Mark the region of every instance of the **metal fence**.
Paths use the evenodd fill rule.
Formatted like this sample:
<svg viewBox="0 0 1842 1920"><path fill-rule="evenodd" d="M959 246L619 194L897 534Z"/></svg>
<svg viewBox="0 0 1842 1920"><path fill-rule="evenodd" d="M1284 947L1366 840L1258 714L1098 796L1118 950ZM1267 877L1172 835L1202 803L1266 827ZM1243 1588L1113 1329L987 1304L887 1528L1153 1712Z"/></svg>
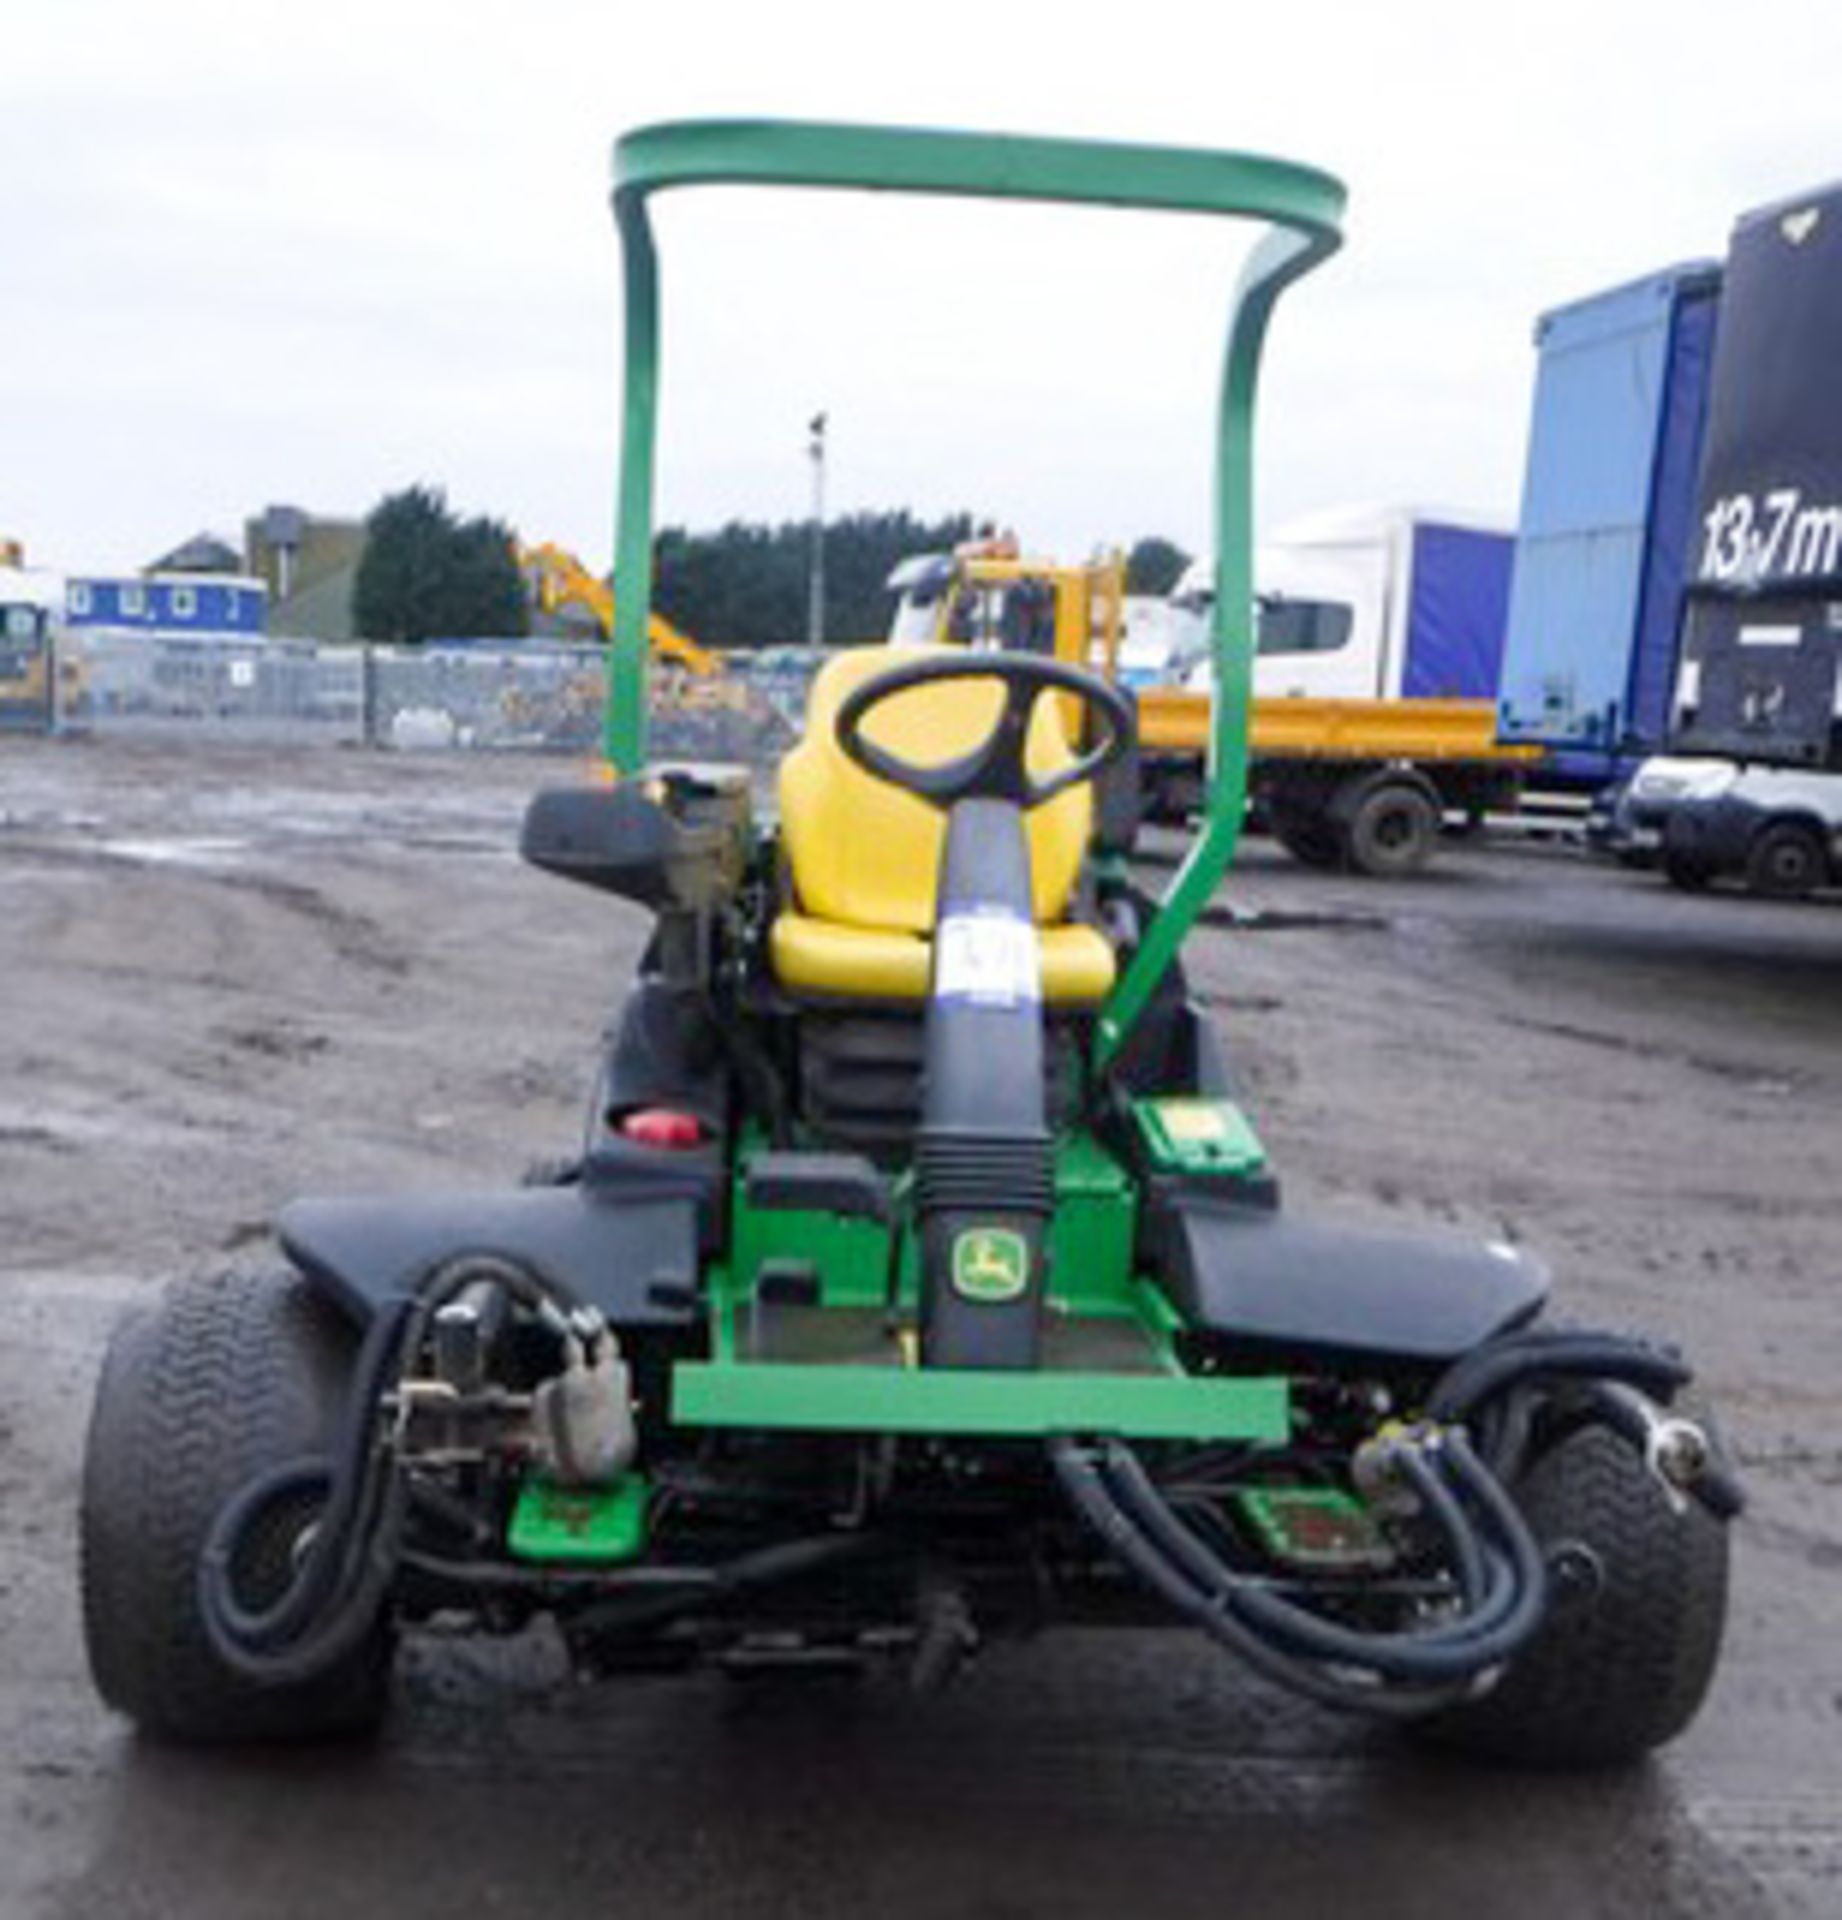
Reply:
<svg viewBox="0 0 1842 1920"><path fill-rule="evenodd" d="M61 643L67 654L61 725L74 730L179 734L210 733L241 739L355 741L364 739L364 649L288 642L232 642L97 633Z"/></svg>
<svg viewBox="0 0 1842 1920"><path fill-rule="evenodd" d="M92 634L60 641L59 706L55 715L39 681L8 708L0 676L0 708L18 727L273 742L325 742L404 750L439 749L583 753L597 748L607 680L599 648L541 645L400 648L274 640L248 643L163 636ZM769 764L798 732L812 662L802 649L778 649L701 680L672 665L655 669L652 680L651 749L656 758Z"/></svg>

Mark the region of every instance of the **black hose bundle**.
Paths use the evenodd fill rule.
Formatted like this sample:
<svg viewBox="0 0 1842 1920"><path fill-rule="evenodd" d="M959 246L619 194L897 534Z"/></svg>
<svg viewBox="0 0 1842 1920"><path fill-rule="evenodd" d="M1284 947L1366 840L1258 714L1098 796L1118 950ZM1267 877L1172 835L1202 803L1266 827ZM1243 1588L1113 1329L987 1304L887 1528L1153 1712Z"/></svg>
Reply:
<svg viewBox="0 0 1842 1920"><path fill-rule="evenodd" d="M1517 1440L1492 1459L1500 1472L1512 1469L1526 1441L1529 1396L1552 1392L1557 1386L1572 1389L1580 1406L1626 1440L1655 1468L1652 1448L1656 1427L1667 1419L1655 1402L1667 1405L1693 1378L1691 1369L1675 1351L1616 1335L1565 1329L1531 1329L1489 1342L1454 1363L1431 1389L1424 1407L1429 1418L1447 1422L1487 1420L1500 1413L1519 1429ZM1744 1510L1744 1491L1715 1429L1704 1421L1692 1423L1694 1461L1678 1489L1697 1500L1714 1518L1728 1522Z"/></svg>
<svg viewBox="0 0 1842 1920"><path fill-rule="evenodd" d="M1650 1393L1673 1394L1688 1383L1693 1373L1678 1355L1659 1347L1616 1335L1564 1329L1531 1329L1484 1343L1454 1363L1435 1384L1424 1403L1427 1417L1444 1422L1468 1421L1487 1401L1535 1377L1616 1380Z"/></svg>
<svg viewBox="0 0 1842 1920"><path fill-rule="evenodd" d="M1233 1567L1175 1512L1128 1446L1113 1440L1093 1449L1065 1438L1050 1442L1051 1463L1074 1504L1122 1561L1194 1623L1269 1678L1324 1704L1393 1716L1416 1715L1454 1702L1523 1646L1540 1624L1547 1593L1542 1554L1519 1513L1459 1433L1442 1432L1400 1445L1396 1457L1402 1476L1419 1494L1452 1559L1462 1611L1455 1618L1409 1632L1355 1630L1324 1618Z"/></svg>
<svg viewBox="0 0 1842 1920"><path fill-rule="evenodd" d="M562 1290L509 1261L466 1255L432 1271L420 1285L379 1305L358 1354L331 1452L282 1464L254 1478L225 1502L201 1551L198 1578L199 1615L214 1653L230 1668L258 1685L299 1685L329 1671L371 1632L396 1574L411 1491L392 1438L378 1419L385 1397L415 1363L436 1312L463 1291L483 1281L501 1287L516 1301L536 1311L565 1314L577 1303ZM277 1597L255 1608L238 1598L237 1571L274 1517L288 1508L317 1509L296 1553L290 1579Z"/></svg>
<svg viewBox="0 0 1842 1920"><path fill-rule="evenodd" d="M1385 1467L1412 1496L1439 1538L1453 1578L1458 1611L1421 1628L1384 1631L1352 1628L1301 1605L1230 1563L1180 1516L1130 1448L1115 1440L1092 1444L1061 1437L1048 1444L1053 1469L1075 1507L1125 1565L1208 1634L1269 1678L1323 1704L1395 1717L1416 1716L1463 1700L1525 1647L1544 1621L1548 1587L1545 1558L1518 1507L1474 1447L1462 1423L1490 1415L1516 1395L1574 1382L1602 1418L1642 1446L1648 1392L1671 1395L1690 1379L1689 1368L1673 1353L1613 1335L1530 1329L1483 1345L1452 1365L1427 1394L1422 1424L1397 1430L1384 1449ZM1710 1459L1687 1489L1721 1518L1738 1511L1739 1487L1708 1441Z"/></svg>

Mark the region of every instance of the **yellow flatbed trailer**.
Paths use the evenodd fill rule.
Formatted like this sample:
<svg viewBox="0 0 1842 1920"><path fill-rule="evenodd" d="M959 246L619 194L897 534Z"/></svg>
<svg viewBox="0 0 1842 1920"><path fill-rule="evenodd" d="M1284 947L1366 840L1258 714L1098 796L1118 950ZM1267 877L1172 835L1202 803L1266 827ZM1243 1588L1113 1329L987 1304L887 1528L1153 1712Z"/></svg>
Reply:
<svg viewBox="0 0 1842 1920"><path fill-rule="evenodd" d="M1536 749L1499 746L1492 702L1451 699L1358 700L1256 697L1252 704L1250 800L1259 817L1291 853L1306 864L1387 876L1414 871L1431 856L1446 815L1459 812L1471 823L1513 802L1525 770L1541 757ZM1206 691L1150 686L1138 691L1141 778L1149 813L1181 817L1205 804L1211 697Z"/></svg>
<svg viewBox="0 0 1842 1920"><path fill-rule="evenodd" d="M1392 758L1502 762L1518 766L1540 758L1537 749L1501 747L1496 742L1496 711L1490 702L1453 699L1409 699L1390 701L1256 697L1253 703L1251 740L1254 751L1345 758ZM1210 721L1210 695L1182 688L1152 687L1138 691L1141 748L1152 752L1199 753L1206 751Z"/></svg>

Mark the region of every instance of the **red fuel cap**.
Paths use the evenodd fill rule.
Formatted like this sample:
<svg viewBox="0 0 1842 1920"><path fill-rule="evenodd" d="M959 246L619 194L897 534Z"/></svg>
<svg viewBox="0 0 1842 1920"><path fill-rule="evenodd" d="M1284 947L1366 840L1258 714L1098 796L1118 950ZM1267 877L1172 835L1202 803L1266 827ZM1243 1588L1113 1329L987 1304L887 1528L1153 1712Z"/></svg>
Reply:
<svg viewBox="0 0 1842 1920"><path fill-rule="evenodd" d="M619 1124L619 1131L624 1138L651 1148L678 1150L698 1147L703 1141L703 1129L697 1117L689 1112L663 1107L647 1107L633 1110L623 1116Z"/></svg>

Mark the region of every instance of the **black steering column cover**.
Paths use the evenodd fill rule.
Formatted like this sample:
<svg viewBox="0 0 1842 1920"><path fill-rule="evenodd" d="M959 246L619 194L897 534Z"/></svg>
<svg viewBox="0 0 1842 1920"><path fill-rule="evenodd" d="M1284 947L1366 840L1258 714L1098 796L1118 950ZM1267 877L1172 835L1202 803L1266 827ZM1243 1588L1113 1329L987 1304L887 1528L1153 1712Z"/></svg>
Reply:
<svg viewBox="0 0 1842 1920"><path fill-rule="evenodd" d="M1051 1144L1047 1122L1042 1007L1028 846L1022 812L1005 799L964 798L949 812L926 1013L922 1116L916 1139L915 1196L922 1241L922 1359L926 1366L1033 1368L1039 1359L1047 1218L1052 1208ZM978 1249L992 1257L992 1279L980 1284L970 1269Z"/></svg>

